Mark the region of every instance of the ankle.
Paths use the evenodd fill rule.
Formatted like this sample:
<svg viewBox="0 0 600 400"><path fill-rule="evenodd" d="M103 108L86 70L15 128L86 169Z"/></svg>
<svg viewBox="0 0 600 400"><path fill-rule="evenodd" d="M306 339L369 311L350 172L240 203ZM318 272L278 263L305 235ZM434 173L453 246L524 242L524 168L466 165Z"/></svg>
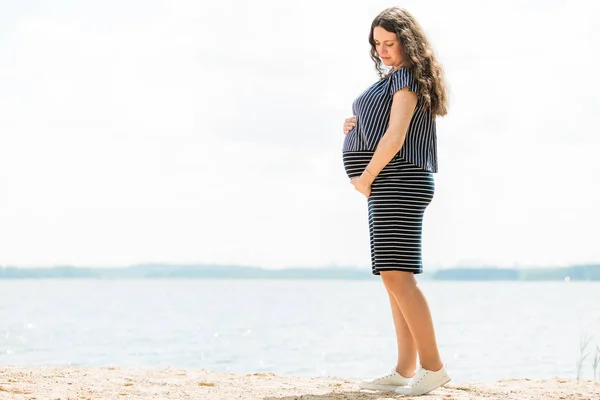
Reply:
<svg viewBox="0 0 600 400"><path fill-rule="evenodd" d="M415 368L410 369L409 367L408 369L403 367L401 368L397 366L395 371L403 377L407 378L411 378L414 376Z"/></svg>
<svg viewBox="0 0 600 400"><path fill-rule="evenodd" d="M436 372L442 369L444 365L442 361L441 360L437 360L433 362L425 362L421 363L421 367L426 370Z"/></svg>

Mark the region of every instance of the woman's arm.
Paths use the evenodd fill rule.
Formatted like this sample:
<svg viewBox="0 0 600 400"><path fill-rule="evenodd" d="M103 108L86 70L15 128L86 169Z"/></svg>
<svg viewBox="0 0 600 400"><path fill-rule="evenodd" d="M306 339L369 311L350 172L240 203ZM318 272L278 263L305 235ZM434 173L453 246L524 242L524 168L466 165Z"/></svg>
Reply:
<svg viewBox="0 0 600 400"><path fill-rule="evenodd" d="M418 101L416 93L409 91L408 86L394 94L390 114L389 126L384 135L380 140L369 164L367 165L366 170L363 174L369 175L373 180L380 172L402 148L411 119Z"/></svg>
<svg viewBox="0 0 600 400"><path fill-rule="evenodd" d="M351 182L358 191L362 193L368 198L370 195L370 187L375 178L400 150L404 142L408 128L418 100L416 93L409 91L408 86L394 93L390 114L390 118L388 128L379 142L372 158L360 177L351 179Z"/></svg>

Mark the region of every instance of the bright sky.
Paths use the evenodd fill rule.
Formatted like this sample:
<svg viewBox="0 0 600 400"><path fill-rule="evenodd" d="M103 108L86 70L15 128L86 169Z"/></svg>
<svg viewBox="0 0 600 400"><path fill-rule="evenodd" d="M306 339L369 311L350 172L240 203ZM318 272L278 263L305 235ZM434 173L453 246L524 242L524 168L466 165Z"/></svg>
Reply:
<svg viewBox="0 0 600 400"><path fill-rule="evenodd" d="M368 51L367 37L372 18L391 2L350 0L286 2L271 0L239 1L108 0L94 3L69 0L53 2L0 0L0 265L41 266L64 264L87 266L116 266L147 262L238 264L271 267L344 265L369 267L366 200L350 186L341 164L342 122L351 112L352 99L377 79ZM420 20L444 65L451 92L451 113L438 122L440 173L436 175L436 196L426 213L424 231L424 263L431 268L460 265L549 266L600 261L598 234L600 223L600 167L597 159L600 146L600 79L597 73L600 3L596 1L418 1L401 2Z"/></svg>

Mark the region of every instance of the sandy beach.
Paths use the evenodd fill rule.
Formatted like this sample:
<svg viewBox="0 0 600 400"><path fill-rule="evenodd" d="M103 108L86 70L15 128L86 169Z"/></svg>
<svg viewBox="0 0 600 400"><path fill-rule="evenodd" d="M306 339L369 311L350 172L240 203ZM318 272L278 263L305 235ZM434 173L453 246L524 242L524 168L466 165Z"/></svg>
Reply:
<svg viewBox="0 0 600 400"><path fill-rule="evenodd" d="M359 400L408 399L412 398L391 393L360 391L354 381L338 378L306 378L276 375L271 373L240 374L218 373L205 370L163 369L130 369L114 367L97 368L81 367L0 367L0 399L51 399L55 400L80 399L191 399L224 400L228 399L261 400L328 400L332 399ZM421 398L431 400L497 399L532 400L559 399L600 400L600 382L580 381L556 378L548 380L513 379L487 383L452 383Z"/></svg>

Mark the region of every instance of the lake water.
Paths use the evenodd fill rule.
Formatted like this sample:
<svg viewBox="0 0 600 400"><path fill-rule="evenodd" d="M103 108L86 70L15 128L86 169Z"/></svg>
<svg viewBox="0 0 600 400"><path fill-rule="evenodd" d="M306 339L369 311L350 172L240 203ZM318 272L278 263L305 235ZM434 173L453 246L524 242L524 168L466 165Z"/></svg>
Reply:
<svg viewBox="0 0 600 400"><path fill-rule="evenodd" d="M202 368L241 373L262 371L307 376L333 375L354 379L383 372L395 364L396 352L393 324L386 295L380 281L269 280L0 280L0 365L53 365ZM600 335L600 282L454 282L422 281L421 286L427 295L433 313L441 352L455 381L484 381L515 377L546 378L557 376L576 378L581 335ZM582 378L592 379L592 353L582 369ZM592 339L594 347L600 340Z"/></svg>

